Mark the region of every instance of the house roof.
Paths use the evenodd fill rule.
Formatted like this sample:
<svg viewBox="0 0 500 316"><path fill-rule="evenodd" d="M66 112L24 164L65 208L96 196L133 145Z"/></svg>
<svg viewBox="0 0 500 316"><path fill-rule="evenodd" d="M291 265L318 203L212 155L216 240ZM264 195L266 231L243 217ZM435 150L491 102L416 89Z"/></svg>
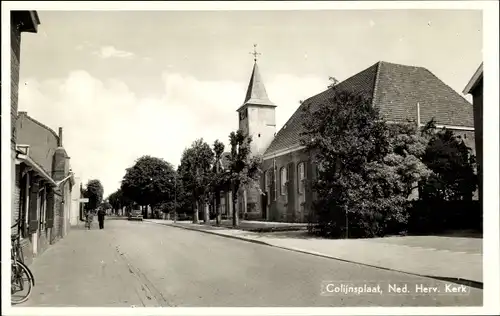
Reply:
<svg viewBox="0 0 500 316"><path fill-rule="evenodd" d="M483 64L482 62L474 74L465 88L464 87L463 93L467 95L468 94L472 92L483 77Z"/></svg>
<svg viewBox="0 0 500 316"><path fill-rule="evenodd" d="M421 123L426 123L434 117L437 124L470 127L474 126L473 121L472 106L468 101L425 68L391 63L381 61L341 82L336 86L337 90L350 92L357 95L365 95L371 98L374 106L379 107L384 120L400 122L417 119L417 102L420 106ZM300 140L303 129L303 107L309 104L313 108L333 97L333 89L328 89L304 101L276 135L264 155L269 155L295 147L300 145Z"/></svg>
<svg viewBox="0 0 500 316"><path fill-rule="evenodd" d="M38 25L40 25L40 20L37 11L28 11L22 10L16 11L11 11L11 19L14 24L18 24L19 30L20 32L24 32L37 33L38 31Z"/></svg>
<svg viewBox="0 0 500 316"><path fill-rule="evenodd" d="M256 62L255 62L248 86L246 95L243 104L238 111L243 107L247 105L256 105L276 107L274 103L270 101L265 88L264 83L260 74L258 66Z"/></svg>

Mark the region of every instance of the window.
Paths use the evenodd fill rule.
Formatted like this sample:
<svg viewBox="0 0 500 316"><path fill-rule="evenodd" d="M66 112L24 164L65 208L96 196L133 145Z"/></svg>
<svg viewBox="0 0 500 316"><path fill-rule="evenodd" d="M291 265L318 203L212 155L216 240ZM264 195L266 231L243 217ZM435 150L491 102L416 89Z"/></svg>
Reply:
<svg viewBox="0 0 500 316"><path fill-rule="evenodd" d="M276 171L277 169L275 166L273 169L274 178L273 176L274 182L273 190L274 196L274 201L276 201L277 197L277 186L278 184Z"/></svg>
<svg viewBox="0 0 500 316"><path fill-rule="evenodd" d="M267 188L268 178L267 170L265 173L264 171L264 175L263 182L264 192L267 192Z"/></svg>
<svg viewBox="0 0 500 316"><path fill-rule="evenodd" d="M285 195L286 193L286 185L288 180L287 176L287 169L284 167L283 166L280 170L280 175L281 195Z"/></svg>
<svg viewBox="0 0 500 316"><path fill-rule="evenodd" d="M220 209L221 215L227 215L226 200L225 196L225 192L223 191L221 191L220 194Z"/></svg>
<svg viewBox="0 0 500 316"><path fill-rule="evenodd" d="M46 217L45 207L46 205L46 197L45 190L46 189L42 188L38 195L39 216L39 230L42 231L43 231L45 227Z"/></svg>
<svg viewBox="0 0 500 316"><path fill-rule="evenodd" d="M303 194L304 193L304 189L305 183L304 184L305 176L305 165L302 161L301 163L299 163L297 168L299 169L297 171L298 175L297 179L298 181L298 185L297 185L299 194Z"/></svg>
<svg viewBox="0 0 500 316"><path fill-rule="evenodd" d="M269 169L265 174L265 189L267 196L267 204L270 205L271 200L270 196L271 188L272 182L271 184L272 176L272 169Z"/></svg>

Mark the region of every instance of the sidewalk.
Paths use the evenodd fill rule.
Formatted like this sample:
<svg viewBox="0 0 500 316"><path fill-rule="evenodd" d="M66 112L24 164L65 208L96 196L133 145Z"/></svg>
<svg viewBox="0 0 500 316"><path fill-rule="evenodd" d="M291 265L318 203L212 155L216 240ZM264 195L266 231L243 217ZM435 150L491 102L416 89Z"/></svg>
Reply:
<svg viewBox="0 0 500 316"><path fill-rule="evenodd" d="M395 237L367 239L334 240L310 237L301 232L292 233L258 233L233 229L181 222L174 223L166 220L144 220L154 223L195 230L248 241L319 256L417 275L443 279L452 279L456 282L463 281L471 281L482 287L483 278L482 271L482 250L479 246L460 249L461 244L481 244L482 240L475 240L471 241L466 238L450 237L422 236L420 244L437 244L441 246L417 246L414 241L420 237Z"/></svg>
<svg viewBox="0 0 500 316"><path fill-rule="evenodd" d="M95 225L91 231L83 228L84 223L79 223L77 227L73 227L68 235L49 248L29 266L35 276L36 284L28 301L16 306L23 307L107 307L156 306L154 301L150 300L150 296L147 291L147 287L142 284L134 269L112 244L113 234L105 230L99 230Z"/></svg>

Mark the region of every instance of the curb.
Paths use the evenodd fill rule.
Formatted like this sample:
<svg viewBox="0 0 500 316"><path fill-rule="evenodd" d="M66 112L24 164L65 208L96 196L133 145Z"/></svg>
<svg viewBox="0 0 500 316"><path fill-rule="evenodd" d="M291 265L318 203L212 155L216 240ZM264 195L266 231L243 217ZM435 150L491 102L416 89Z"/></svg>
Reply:
<svg viewBox="0 0 500 316"><path fill-rule="evenodd" d="M240 240L257 244L269 246L274 246L270 244L269 244L265 242L243 237L228 235L221 234L214 232L206 230L188 227L178 225L174 224L162 223L158 223L149 221L145 221L147 222L158 225L170 226L171 227L187 230L200 232L228 238Z"/></svg>
<svg viewBox="0 0 500 316"><path fill-rule="evenodd" d="M299 253L311 255L328 259L331 259L339 261L383 270L396 272L414 276L422 277L464 285L478 289L483 289L483 282L459 278L427 275L421 274L390 268L373 265L340 258L315 252L314 251L304 250L297 248L280 246L257 240L238 236L227 235L201 229L182 226L174 224L161 223L146 221L153 224L168 226L181 229L200 232L214 235L227 238L235 239L276 248L282 249Z"/></svg>

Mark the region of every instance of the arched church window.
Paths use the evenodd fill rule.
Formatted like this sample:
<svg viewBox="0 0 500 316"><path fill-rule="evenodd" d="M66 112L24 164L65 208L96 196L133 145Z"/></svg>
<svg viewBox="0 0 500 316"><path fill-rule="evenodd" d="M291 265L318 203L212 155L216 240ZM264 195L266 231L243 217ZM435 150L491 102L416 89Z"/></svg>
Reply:
<svg viewBox="0 0 500 316"><path fill-rule="evenodd" d="M267 203L269 206L271 202L271 198L270 194L271 194L272 176L273 176L272 169L268 169L265 173L265 190L268 197L267 198ZM276 193L275 191L274 193Z"/></svg>
<svg viewBox="0 0 500 316"><path fill-rule="evenodd" d="M281 195L285 195L286 193L286 185L288 181L287 168L283 167L280 170L280 179L281 191L280 189Z"/></svg>
<svg viewBox="0 0 500 316"><path fill-rule="evenodd" d="M301 194L305 193L304 192L305 182L304 184L305 176L305 166L304 162L300 162L297 167L297 171L298 177L297 176L298 183L297 188L298 186L298 192Z"/></svg>

